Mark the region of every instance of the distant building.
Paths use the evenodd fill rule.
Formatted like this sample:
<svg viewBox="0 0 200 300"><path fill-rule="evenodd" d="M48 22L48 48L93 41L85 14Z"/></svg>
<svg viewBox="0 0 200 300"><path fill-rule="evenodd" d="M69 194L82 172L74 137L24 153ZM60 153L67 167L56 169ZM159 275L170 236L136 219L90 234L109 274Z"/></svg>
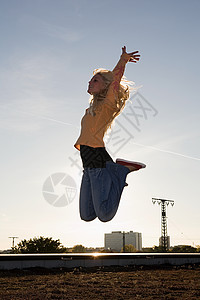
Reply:
<svg viewBox="0 0 200 300"><path fill-rule="evenodd" d="M8 254L12 252L12 249L8 249L4 250L0 250L0 254Z"/></svg>
<svg viewBox="0 0 200 300"><path fill-rule="evenodd" d="M170 236L167 236L167 249L171 248L170 247ZM159 246L162 247L163 243L163 237L162 235L159 239Z"/></svg>
<svg viewBox="0 0 200 300"><path fill-rule="evenodd" d="M140 233L131 231L129 232L114 231L111 233L106 233L104 239L105 237L104 243L104 247L106 250L109 249L115 251L120 252L123 247L123 239L125 245L129 245L130 244L134 246L137 250L141 251L142 249L142 234Z"/></svg>

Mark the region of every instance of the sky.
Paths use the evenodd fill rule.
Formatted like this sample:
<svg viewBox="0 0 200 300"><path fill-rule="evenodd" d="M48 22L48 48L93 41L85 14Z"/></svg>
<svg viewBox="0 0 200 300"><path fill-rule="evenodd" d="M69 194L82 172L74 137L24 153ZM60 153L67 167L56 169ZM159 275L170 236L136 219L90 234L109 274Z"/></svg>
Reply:
<svg viewBox="0 0 200 300"><path fill-rule="evenodd" d="M199 90L200 68L199 12L200 4L198 0L187 1L183 0L145 0L103 1L79 0L75 1L61 0L0 0L0 28L1 44L0 67L0 115L1 153L0 158L1 172L0 249L10 249L12 241L9 237L16 236L15 245L21 240L42 236L59 239L64 246L69 247L79 244L89 247L104 247L104 234L114 231L133 231L142 233L142 241L144 248L158 245L161 232L161 208L158 204L152 205L152 197L174 200L174 206L167 206L167 224L172 246L185 244L195 246L200 245L200 189L199 185L200 169L200 94ZM79 214L79 190L81 181L82 169L79 153L73 146L80 133L80 123L88 104L87 86L94 69L101 67L112 71L121 54L121 49L125 44L128 52L138 50L142 56L138 64L128 63L125 74L128 80L134 81L137 88L123 112L117 119L111 131L105 139L107 149L114 159L118 157L130 160L141 161L147 165L146 169L131 173L127 178L128 187L124 189L117 214L110 222L102 223L97 219L91 222L81 221Z"/></svg>

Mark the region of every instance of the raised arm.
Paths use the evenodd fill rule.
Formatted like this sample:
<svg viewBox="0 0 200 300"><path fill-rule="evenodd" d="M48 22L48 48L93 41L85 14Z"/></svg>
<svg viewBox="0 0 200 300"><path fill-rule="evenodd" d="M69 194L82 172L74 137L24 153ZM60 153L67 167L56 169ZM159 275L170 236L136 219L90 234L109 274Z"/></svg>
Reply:
<svg viewBox="0 0 200 300"><path fill-rule="evenodd" d="M113 70L113 82L112 84L115 91L118 91L119 85L120 82L125 70L126 63L128 62L132 62L134 63L138 62L140 58L139 51L136 51L128 53L126 51L126 47L125 45L122 49L122 54L117 64Z"/></svg>

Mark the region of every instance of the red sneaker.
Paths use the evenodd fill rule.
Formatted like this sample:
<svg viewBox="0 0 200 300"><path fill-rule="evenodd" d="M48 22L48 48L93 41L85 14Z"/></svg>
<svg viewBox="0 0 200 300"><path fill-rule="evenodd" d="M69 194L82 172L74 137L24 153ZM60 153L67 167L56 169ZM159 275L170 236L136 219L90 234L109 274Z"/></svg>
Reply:
<svg viewBox="0 0 200 300"><path fill-rule="evenodd" d="M121 165L128 166L126 167L131 166L135 168L135 171L142 169L140 168L145 168L146 166L145 164L138 162L130 161L122 159L116 159L116 163L120 164Z"/></svg>

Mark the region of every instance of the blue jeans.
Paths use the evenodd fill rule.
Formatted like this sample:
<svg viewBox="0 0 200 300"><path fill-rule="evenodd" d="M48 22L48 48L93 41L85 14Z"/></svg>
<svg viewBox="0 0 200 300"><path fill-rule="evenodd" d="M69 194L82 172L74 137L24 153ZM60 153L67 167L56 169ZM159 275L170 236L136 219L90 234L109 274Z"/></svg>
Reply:
<svg viewBox="0 0 200 300"><path fill-rule="evenodd" d="M111 161L108 161L105 168L84 168L81 186L80 195L80 215L82 220L89 221L93 221L97 216L100 221L105 222L110 221L115 215L117 211L119 204L122 192L124 188L127 174L130 172L128 168L124 166L115 163Z"/></svg>

